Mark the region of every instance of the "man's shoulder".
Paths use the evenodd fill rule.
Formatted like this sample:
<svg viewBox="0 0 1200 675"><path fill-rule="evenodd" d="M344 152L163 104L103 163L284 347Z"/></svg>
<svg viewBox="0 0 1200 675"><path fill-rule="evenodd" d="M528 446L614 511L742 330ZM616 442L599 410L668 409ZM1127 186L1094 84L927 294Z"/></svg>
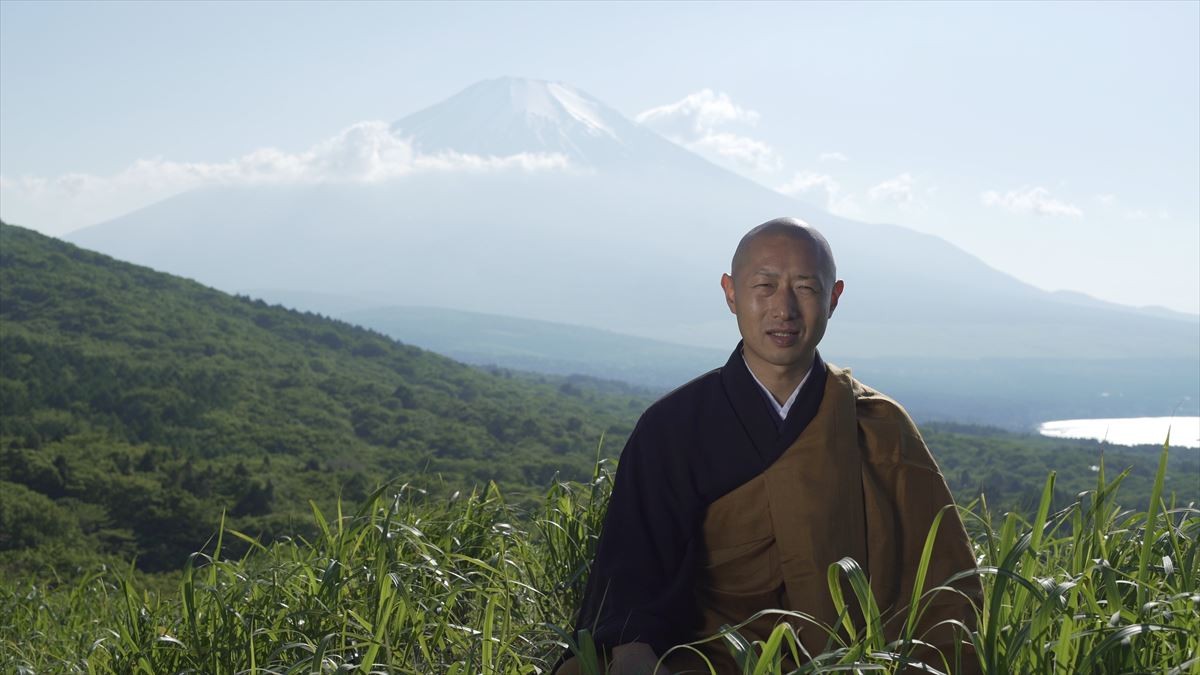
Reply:
<svg viewBox="0 0 1200 675"><path fill-rule="evenodd" d="M936 470L938 469L914 421L902 405L895 399L853 377L850 369L829 365L829 375L839 380L852 394L860 435L869 447L869 455L879 460L899 462Z"/></svg>
<svg viewBox="0 0 1200 675"><path fill-rule="evenodd" d="M681 467L686 466L699 438L703 436L705 426L696 422L709 419L715 394L720 391L720 368L704 374L660 397L642 413L621 454L622 460L636 456L638 463L645 462L672 475L683 475Z"/></svg>
<svg viewBox="0 0 1200 675"><path fill-rule="evenodd" d="M693 415L699 410L712 403L721 392L721 368L715 368L668 392L649 406L643 414L642 419L664 420L677 419L681 415Z"/></svg>
<svg viewBox="0 0 1200 675"><path fill-rule="evenodd" d="M915 427L907 411L897 400L854 377L850 368L843 368L830 364L828 366L830 376L840 379L853 395L857 414L860 419L866 419L904 423Z"/></svg>

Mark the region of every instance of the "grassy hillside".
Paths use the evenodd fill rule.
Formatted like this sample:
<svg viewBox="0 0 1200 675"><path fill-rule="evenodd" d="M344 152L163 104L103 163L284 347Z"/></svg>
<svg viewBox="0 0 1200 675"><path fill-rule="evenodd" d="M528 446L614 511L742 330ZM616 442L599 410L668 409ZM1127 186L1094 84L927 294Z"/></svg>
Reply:
<svg viewBox="0 0 1200 675"><path fill-rule="evenodd" d="M358 500L382 481L400 475L459 487L493 479L506 486L543 485L556 474L577 479L589 473L602 434L609 448L619 448L648 398L584 378L543 378L477 370L351 325L220 293L199 284L114 260L15 226L0 225L0 508L0 552L60 542L66 558L82 547L126 557L136 554L143 569L177 568L213 531L223 508L237 527L269 535L308 529L308 499L328 505L339 492Z"/></svg>
<svg viewBox="0 0 1200 675"><path fill-rule="evenodd" d="M494 480L511 499L526 504L555 476L578 479L591 475L598 442L604 436L603 454L614 457L650 396L625 386L584 377L553 377L472 368L341 322L220 293L189 281L114 260L20 228L0 224L0 568L11 573L56 569L68 575L98 555L123 564L134 556L143 571L175 570L215 532L223 511L231 527L268 541L282 535L315 535L308 501L329 510L339 494L354 503L384 481L399 478L442 498ZM1048 439L985 428L928 424L923 429L961 503L985 491L992 508L1026 507L1037 500L1047 471L1058 471L1055 504L1064 504L1092 484L1102 447L1094 442ZM1132 469L1123 489L1130 505L1146 504L1158 453L1153 449L1109 449L1108 466ZM1166 487L1184 500L1200 499L1200 453L1181 450L1172 457Z"/></svg>
<svg viewBox="0 0 1200 675"><path fill-rule="evenodd" d="M256 547L245 558L231 557L218 545L191 560L176 587L151 592L122 572L98 569L67 585L0 585L0 672L174 673L395 673L532 675L546 672L559 654L586 576L612 477L603 469L590 484L554 485L535 514L516 512L495 489L448 502L393 485L368 498L357 508L313 514L318 533L308 541L292 540ZM1044 482L1044 499L1024 517L978 509L963 513L979 562L985 597L973 629L961 635L974 649L959 656L986 674L1113 675L1128 673L1196 674L1200 669L1200 544L1200 514L1194 509L1168 509L1157 500L1149 511L1128 511L1119 506L1118 478L1109 482L1101 473L1089 489L1056 513L1050 506L1054 476ZM921 634L907 632L891 643L881 637L881 619L918 615L928 600L917 592L909 605L881 609L872 601L859 564L845 559L831 566L829 583L852 611L844 626L806 625L801 615L790 616L797 625L831 635L825 650L796 673L913 673L903 663ZM750 643L734 631L712 636L737 656L747 674L782 675L781 655L799 653L795 629L783 623L769 641ZM952 653L928 661L928 673L964 673ZM918 587L930 590L945 580L920 578ZM841 577L850 578L855 592L842 595ZM1165 464L1156 471L1161 490Z"/></svg>

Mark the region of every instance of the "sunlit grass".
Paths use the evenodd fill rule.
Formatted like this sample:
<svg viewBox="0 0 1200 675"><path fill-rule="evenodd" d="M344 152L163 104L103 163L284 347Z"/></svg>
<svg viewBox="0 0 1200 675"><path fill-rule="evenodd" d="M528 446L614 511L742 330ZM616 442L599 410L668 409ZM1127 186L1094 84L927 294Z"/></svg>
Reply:
<svg viewBox="0 0 1200 675"><path fill-rule="evenodd" d="M288 540L264 544L224 527L212 545L190 558L175 593L150 592L127 569L84 572L72 583L49 587L9 580L0 587L0 672L161 673L543 673L558 657L582 589L612 481L608 467L600 463L591 482L553 484L537 513L519 512L493 485L468 495L438 497L406 484L382 486L352 513L312 511L319 534L312 541ZM1200 510L1161 499L1168 450L1164 450L1148 511L1123 511L1115 500L1125 472L1108 481L1102 464L1096 487L1056 513L1050 509L1055 476L1049 475L1039 508L1034 514L994 514L983 499L962 510L975 546L985 591L976 629L962 637L975 648L923 664L929 672L956 672L956 658L990 675L1014 673L1200 673ZM920 579L900 639L887 643L866 576L856 562L846 559L830 568L829 582L839 608L854 608L867 619L828 627L830 648L823 654L805 654L793 628L782 623L766 642L749 643L732 628L710 639L724 641L747 674L783 673L784 663L801 664L799 672L899 672L922 641L913 631L929 593L948 580ZM250 552L234 560L221 555L230 536L251 541ZM584 635L585 671L601 672ZM853 592L842 597L843 578Z"/></svg>

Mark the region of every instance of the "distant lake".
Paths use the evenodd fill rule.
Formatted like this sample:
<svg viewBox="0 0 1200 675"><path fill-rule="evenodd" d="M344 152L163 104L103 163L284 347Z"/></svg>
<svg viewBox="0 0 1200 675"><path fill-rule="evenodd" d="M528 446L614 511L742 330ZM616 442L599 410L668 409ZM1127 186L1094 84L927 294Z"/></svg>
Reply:
<svg viewBox="0 0 1200 675"><path fill-rule="evenodd" d="M1065 438L1084 438L1100 440L1119 445L1162 445L1170 428L1170 447L1181 447L1200 448L1200 417L1139 417L1135 418L1084 419L1050 421L1039 425L1039 433L1046 436Z"/></svg>

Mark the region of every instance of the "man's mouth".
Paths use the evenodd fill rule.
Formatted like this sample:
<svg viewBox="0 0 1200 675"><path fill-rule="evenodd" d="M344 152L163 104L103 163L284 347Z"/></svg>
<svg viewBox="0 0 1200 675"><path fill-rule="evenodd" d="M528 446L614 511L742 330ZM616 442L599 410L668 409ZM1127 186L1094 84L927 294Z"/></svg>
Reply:
<svg viewBox="0 0 1200 675"><path fill-rule="evenodd" d="M777 347L789 347L795 344L798 338L798 331L777 330L775 331L766 331L769 338Z"/></svg>

